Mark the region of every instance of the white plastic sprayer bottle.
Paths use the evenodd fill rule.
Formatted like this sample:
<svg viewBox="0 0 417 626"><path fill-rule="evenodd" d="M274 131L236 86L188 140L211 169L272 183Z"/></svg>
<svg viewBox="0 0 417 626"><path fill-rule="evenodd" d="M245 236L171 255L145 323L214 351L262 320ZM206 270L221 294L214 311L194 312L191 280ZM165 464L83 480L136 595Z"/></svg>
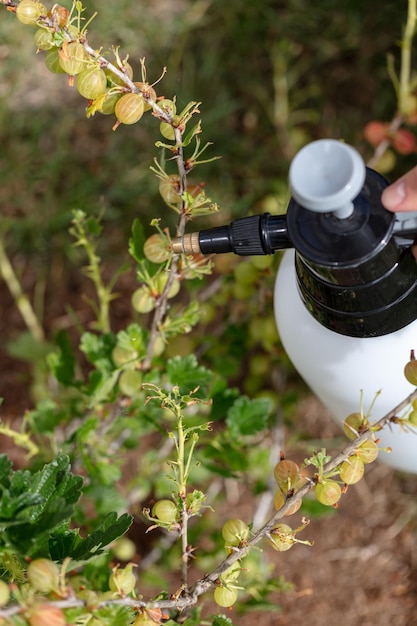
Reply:
<svg viewBox="0 0 417 626"><path fill-rule="evenodd" d="M358 411L362 389L364 412L370 406L377 392L381 391L372 409L371 420L379 419L393 409L414 390L403 374L411 349L417 348L417 279L416 264L411 254L409 241L402 241L395 231L396 218L381 206L380 197L386 181L365 167L358 153L349 146L337 141L322 140L308 145L297 154L291 165L289 174L294 216L289 218L288 230L295 249L286 252L280 266L274 292L275 315L281 339L291 361L309 386L337 420L342 424L349 413ZM380 454L381 460L398 469L417 473L417 435L403 432L396 424L378 433L382 447L391 447L391 454Z"/></svg>
<svg viewBox="0 0 417 626"><path fill-rule="evenodd" d="M231 224L189 234L173 241L174 252L209 254L231 252L241 255L270 254L290 247L282 259L275 284L274 301L276 320L282 343L295 367L312 390L341 425L349 414L359 410L361 397L365 414L378 393L370 418L372 422L386 415L415 389L406 381L403 371L412 349L417 349L417 265L411 251L411 243L417 231L417 214L403 216L403 221L381 205L381 194L388 181L374 171L366 168L358 152L342 142L325 139L308 144L298 153L291 164L289 178L292 196L286 216L256 215L235 220ZM397 424L378 433L382 447L391 447L392 453L380 455L383 461L398 469L417 473L417 434L403 432Z"/></svg>

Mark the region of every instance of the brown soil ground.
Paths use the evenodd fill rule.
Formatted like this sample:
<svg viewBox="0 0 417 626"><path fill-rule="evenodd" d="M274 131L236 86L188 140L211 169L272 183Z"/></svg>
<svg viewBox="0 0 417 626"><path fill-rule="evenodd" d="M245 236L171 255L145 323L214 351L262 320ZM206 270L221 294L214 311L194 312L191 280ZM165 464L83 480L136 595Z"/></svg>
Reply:
<svg viewBox="0 0 417 626"><path fill-rule="evenodd" d="M307 624L311 626L335 625L352 626L417 626L417 546L416 542L417 510L417 482L415 476L400 475L380 462L367 466L365 478L357 485L351 486L340 502L336 515L314 519L303 533L315 544L311 547L300 545L285 553L276 553L276 569L295 585L293 591L276 598L282 609L282 614L265 616L258 622L264 626L285 626ZM319 403L311 397L302 410L306 420L315 433L334 427ZM251 625L250 617L246 617L237 623L243 626Z"/></svg>

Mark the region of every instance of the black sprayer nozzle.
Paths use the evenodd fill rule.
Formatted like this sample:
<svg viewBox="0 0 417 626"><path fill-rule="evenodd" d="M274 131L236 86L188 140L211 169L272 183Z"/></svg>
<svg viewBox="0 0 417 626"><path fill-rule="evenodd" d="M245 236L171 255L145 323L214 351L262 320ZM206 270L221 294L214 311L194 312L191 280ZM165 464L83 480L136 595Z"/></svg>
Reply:
<svg viewBox="0 0 417 626"><path fill-rule="evenodd" d="M273 254L275 251L293 247L292 243L288 236L285 216L272 216L268 213L256 215L234 220L230 225L211 228L200 232L187 234L172 241L174 253L197 254L213 254L233 252L242 256Z"/></svg>

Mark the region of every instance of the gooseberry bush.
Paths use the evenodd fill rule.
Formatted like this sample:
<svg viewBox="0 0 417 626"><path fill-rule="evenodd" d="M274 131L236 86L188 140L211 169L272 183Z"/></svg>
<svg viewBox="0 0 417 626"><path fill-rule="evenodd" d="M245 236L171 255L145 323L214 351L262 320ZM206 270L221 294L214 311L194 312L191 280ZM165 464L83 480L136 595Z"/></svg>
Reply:
<svg viewBox="0 0 417 626"><path fill-rule="evenodd" d="M0 431L26 454L24 465L16 470L6 454L0 454L0 623L19 626L102 625L206 624L225 626L234 622L233 606L267 605L269 592L286 587L279 575L265 576L266 547L284 553L297 544L310 546L303 502L314 496L323 507L336 507L344 492L363 477L367 465L378 457L378 430L394 422L411 431L416 424L417 391L375 424L363 409L346 417L345 433L349 441L344 449L333 457L323 448L297 464L281 451L276 459L270 433L274 430L274 406L269 396L248 397L229 385L225 375L200 364L195 353L173 354L172 346L198 326L216 323L214 310L208 310L199 285L209 281L214 259L173 253L171 231L158 216L147 225L138 217L133 223L128 248L138 281L131 298L131 320L123 329L113 330L111 313L118 273L108 281L99 252L102 233L102 221L77 208L73 213L70 235L87 260L84 270L94 288L94 325L81 332L77 347L66 332L59 330L53 345L45 342L44 333L1 244L0 267L33 339L45 344L48 377L54 379L50 392L24 414L19 431L1 422ZM140 80L135 76L128 56L115 47L109 53L91 43L92 18L86 18L84 4L76 0L68 8L55 3L51 8L35 0L0 0L6 10L0 19L18 19L49 71L78 91L86 103L86 117L109 116L109 132L120 132L149 115L156 124L158 156L152 166L162 199L176 217L176 237L183 235L188 223L219 212L219 205L208 196L204 183L194 181L195 170L219 157L211 155L211 142L204 142L198 100L179 107L175 96L165 97L162 90L165 68L155 80L148 79L145 59L140 60ZM229 514L217 527L212 515L217 493L229 481L246 480L256 466L259 472L249 487L270 494L268 515L244 520ZM227 295L246 303L260 285L272 280L276 261L271 258L248 258L224 271L234 273ZM140 556L131 534L136 525L153 538L152 549ZM404 374L417 385L413 352ZM210 293L219 295L221 287L214 281L209 283ZM262 338L273 321L269 314L262 329ZM297 514L301 517L292 524L281 520Z"/></svg>

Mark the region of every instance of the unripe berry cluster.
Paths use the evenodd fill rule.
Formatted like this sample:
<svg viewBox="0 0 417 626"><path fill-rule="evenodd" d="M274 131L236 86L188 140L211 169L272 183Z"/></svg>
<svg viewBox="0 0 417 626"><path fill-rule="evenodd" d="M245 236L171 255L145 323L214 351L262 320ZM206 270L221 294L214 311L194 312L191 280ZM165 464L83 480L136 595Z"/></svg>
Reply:
<svg viewBox="0 0 417 626"><path fill-rule="evenodd" d="M318 501L327 506L336 506L347 486L359 482L364 475L365 465L371 463L376 460L379 450L377 443L374 439L369 438L358 444L353 451L340 465L330 472L326 472L324 466L319 466L319 471L315 478L316 483L315 488L315 494ZM373 428L370 424L367 416L360 412L356 412L349 415L344 422L344 430L349 439L354 439L366 431ZM340 482L332 478L335 474L339 474Z"/></svg>
<svg viewBox="0 0 417 626"><path fill-rule="evenodd" d="M87 111L88 117L98 111L105 115L114 114L117 120L112 129L117 129L119 124L131 125L139 121L144 112L152 109L158 98L153 86L147 83L145 67L142 62L142 81L133 81L133 70L127 59L122 61L116 49L115 54L116 60L114 65L87 46L85 35L86 27L79 29L81 8L76 6L81 3L75 3L71 13L63 6L55 4L50 11L38 0L21 0L16 8L16 17L23 24L38 27L34 39L37 50L45 52L45 65L52 73L69 75L69 85L75 85L81 96L88 100ZM160 130L165 138L174 139L173 125L180 124L182 120L176 115L175 104L171 101L162 99L157 108L163 119Z"/></svg>

